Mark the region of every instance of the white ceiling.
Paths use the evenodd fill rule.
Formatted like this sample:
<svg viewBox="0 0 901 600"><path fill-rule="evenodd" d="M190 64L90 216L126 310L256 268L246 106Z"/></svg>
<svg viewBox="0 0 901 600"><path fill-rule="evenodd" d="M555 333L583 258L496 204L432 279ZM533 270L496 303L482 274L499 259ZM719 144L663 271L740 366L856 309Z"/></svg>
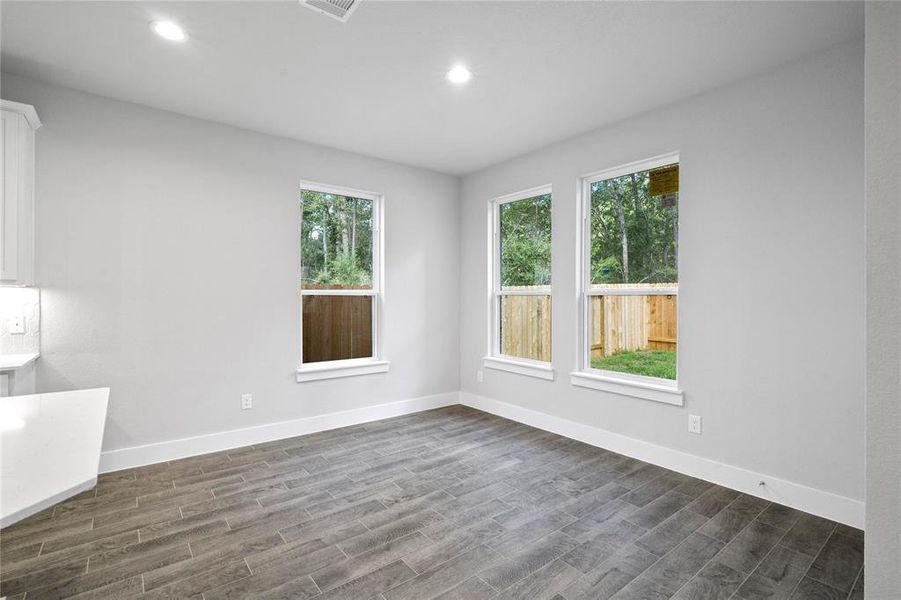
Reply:
<svg viewBox="0 0 901 600"><path fill-rule="evenodd" d="M94 93L265 132L457 174L470 172L557 141L779 65L801 56L863 35L863 3L774 2L623 3L611 2L393 2L364 0L346 25L288 2L2 2L2 69ZM190 39L180 44L163 41L151 32L147 22L162 18L173 19L185 27ZM464 87L453 87L443 76L457 60L469 64L475 78Z"/></svg>

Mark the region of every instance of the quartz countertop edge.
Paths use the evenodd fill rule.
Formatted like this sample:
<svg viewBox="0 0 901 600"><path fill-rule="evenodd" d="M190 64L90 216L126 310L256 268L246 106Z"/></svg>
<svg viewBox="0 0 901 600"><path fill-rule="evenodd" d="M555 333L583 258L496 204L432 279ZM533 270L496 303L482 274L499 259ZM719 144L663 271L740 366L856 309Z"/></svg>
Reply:
<svg viewBox="0 0 901 600"><path fill-rule="evenodd" d="M109 388L92 389L5 397L0 402L0 423L3 427L3 433L0 437L0 527L5 527L93 486L96 481L108 406Z"/></svg>
<svg viewBox="0 0 901 600"><path fill-rule="evenodd" d="M0 372L13 371L33 363L40 355L40 353L21 353L19 354L0 354Z"/></svg>

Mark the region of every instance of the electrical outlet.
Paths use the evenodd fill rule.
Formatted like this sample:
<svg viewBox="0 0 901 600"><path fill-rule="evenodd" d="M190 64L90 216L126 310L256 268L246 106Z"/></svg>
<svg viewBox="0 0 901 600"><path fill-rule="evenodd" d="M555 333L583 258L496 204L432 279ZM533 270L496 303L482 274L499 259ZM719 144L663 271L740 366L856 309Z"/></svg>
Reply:
<svg viewBox="0 0 901 600"><path fill-rule="evenodd" d="M689 419L688 428L689 432L697 434L702 434L701 417L697 415L689 415Z"/></svg>
<svg viewBox="0 0 901 600"><path fill-rule="evenodd" d="M24 315L16 315L18 316L10 317L8 325L10 334L25 334L25 319Z"/></svg>
<svg viewBox="0 0 901 600"><path fill-rule="evenodd" d="M477 370L476 376L477 380L477 382L483 382L483 371L481 370Z"/></svg>
<svg viewBox="0 0 901 600"><path fill-rule="evenodd" d="M253 399L252 394L242 394L241 399L241 406L242 410L252 409L253 405Z"/></svg>

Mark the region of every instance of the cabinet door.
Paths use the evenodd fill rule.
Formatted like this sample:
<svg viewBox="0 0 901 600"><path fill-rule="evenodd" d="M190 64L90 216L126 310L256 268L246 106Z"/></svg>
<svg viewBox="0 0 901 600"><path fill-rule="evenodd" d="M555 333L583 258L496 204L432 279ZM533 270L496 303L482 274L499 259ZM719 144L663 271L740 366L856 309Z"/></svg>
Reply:
<svg viewBox="0 0 901 600"><path fill-rule="evenodd" d="M19 172L19 129L21 116L13 112L2 111L0 125L3 129L0 133L0 189L0 280L16 280L18 276L18 250Z"/></svg>

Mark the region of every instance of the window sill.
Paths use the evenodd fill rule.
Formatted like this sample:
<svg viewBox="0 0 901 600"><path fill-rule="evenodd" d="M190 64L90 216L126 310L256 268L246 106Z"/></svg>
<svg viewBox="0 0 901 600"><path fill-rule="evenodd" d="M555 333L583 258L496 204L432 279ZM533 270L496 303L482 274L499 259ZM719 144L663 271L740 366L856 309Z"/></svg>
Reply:
<svg viewBox="0 0 901 600"><path fill-rule="evenodd" d="M582 387L598 390L679 406L684 406L683 394L676 382L670 382L660 379L660 383L640 381L628 378L589 372L571 372L571 384Z"/></svg>
<svg viewBox="0 0 901 600"><path fill-rule="evenodd" d="M513 360L513 359L487 356L483 358L483 364L485 368L495 369L546 380L554 380L554 369L550 364L537 362Z"/></svg>
<svg viewBox="0 0 901 600"><path fill-rule="evenodd" d="M376 360L366 359L364 360L353 360L326 362L321 365L308 365L298 369L295 374L297 383L320 380L356 376L387 372L390 364L387 360Z"/></svg>

